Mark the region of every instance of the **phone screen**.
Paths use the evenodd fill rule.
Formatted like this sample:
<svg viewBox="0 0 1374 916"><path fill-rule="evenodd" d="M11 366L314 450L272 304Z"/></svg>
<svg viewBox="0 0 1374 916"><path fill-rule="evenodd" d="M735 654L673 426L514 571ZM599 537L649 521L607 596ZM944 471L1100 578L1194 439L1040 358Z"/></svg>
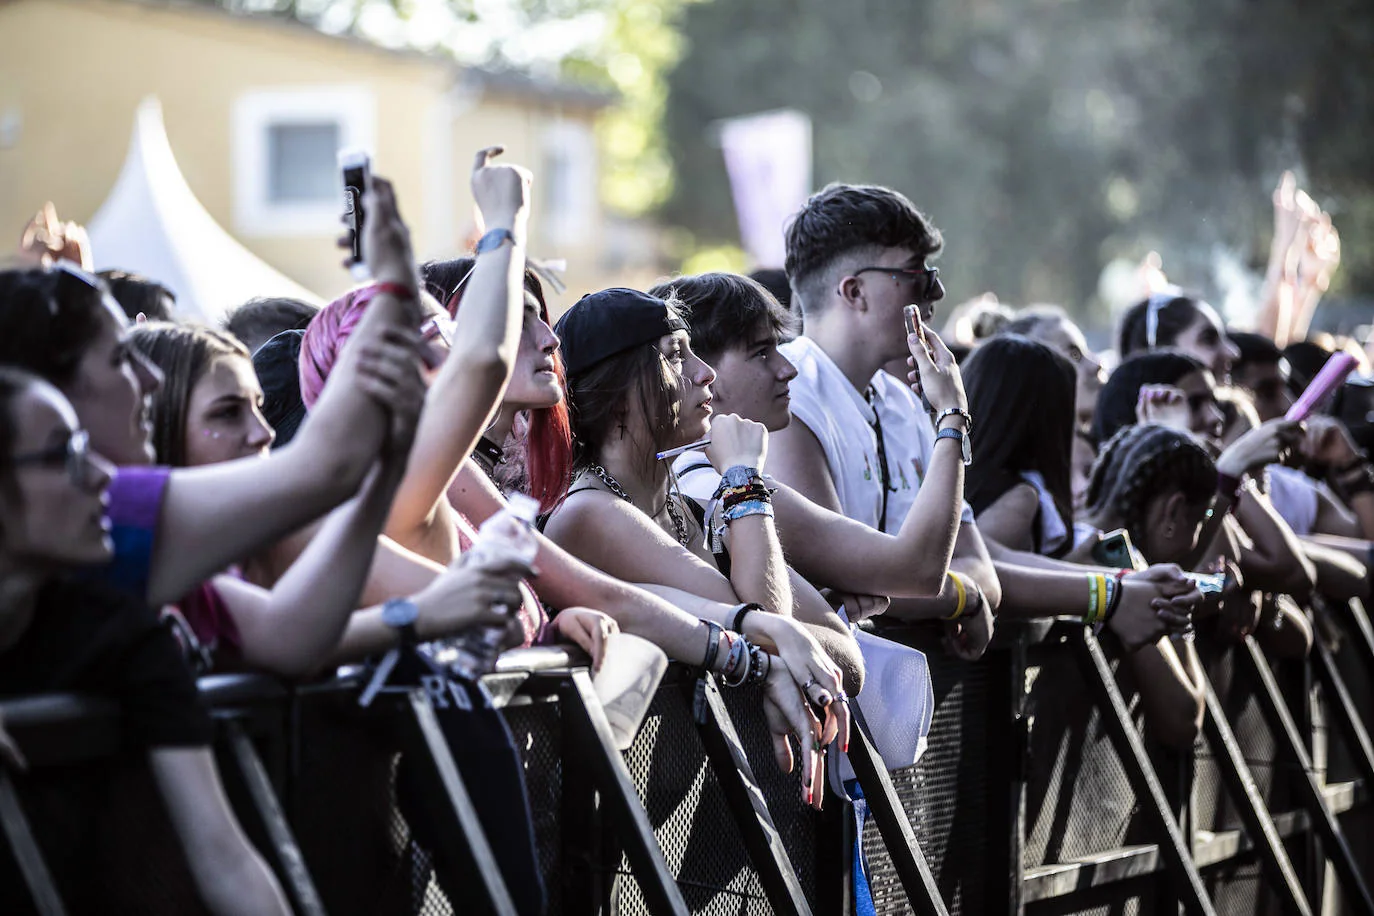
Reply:
<svg viewBox="0 0 1374 916"><path fill-rule="evenodd" d="M370 162L368 155L359 151L340 151L339 164L342 172L344 199L343 222L347 230L350 252L350 270L356 276L366 276L361 243L365 214L362 201L367 184Z"/></svg>

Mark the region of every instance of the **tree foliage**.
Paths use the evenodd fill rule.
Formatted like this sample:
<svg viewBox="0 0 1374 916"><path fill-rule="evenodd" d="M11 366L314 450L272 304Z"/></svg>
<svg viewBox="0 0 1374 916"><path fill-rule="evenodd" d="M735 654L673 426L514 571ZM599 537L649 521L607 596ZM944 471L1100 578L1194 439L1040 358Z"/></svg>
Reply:
<svg viewBox="0 0 1374 916"><path fill-rule="evenodd" d="M1269 193L1283 168L1295 166L1316 198L1333 211L1344 241L1342 279L1350 289L1374 290L1374 155L1369 142L1374 123L1374 5L1363 0L1299 3L1294 0L1025 0L718 0L688 8L683 19L684 54L670 77L665 131L676 172L676 189L661 213L709 244L738 237L720 152L712 143L711 124L721 118L786 106L801 108L813 116L816 185L835 180L884 183L903 190L944 229L948 246L941 266L954 299L989 289L1012 302L1057 301L1081 311L1092 307L1101 270L1109 260L1159 250L1171 277L1190 285L1211 288L1220 252L1262 271L1271 224Z"/></svg>

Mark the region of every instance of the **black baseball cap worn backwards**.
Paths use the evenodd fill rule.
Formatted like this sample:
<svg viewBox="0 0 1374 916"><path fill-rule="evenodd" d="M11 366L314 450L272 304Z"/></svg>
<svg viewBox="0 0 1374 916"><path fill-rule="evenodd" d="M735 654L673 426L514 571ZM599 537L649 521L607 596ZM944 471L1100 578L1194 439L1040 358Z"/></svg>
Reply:
<svg viewBox="0 0 1374 916"><path fill-rule="evenodd" d="M611 288L584 296L559 319L555 327L568 376L574 376L605 359L644 343L651 343L675 331L688 329L687 323L670 312L666 302L641 291L624 288Z"/></svg>

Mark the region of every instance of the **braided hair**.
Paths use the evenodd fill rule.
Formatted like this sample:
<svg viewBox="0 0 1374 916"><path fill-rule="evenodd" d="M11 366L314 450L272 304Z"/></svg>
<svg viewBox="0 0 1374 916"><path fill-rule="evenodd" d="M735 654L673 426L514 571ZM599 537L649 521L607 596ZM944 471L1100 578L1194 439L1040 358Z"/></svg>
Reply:
<svg viewBox="0 0 1374 916"><path fill-rule="evenodd" d="M1190 506L1209 502L1216 489L1216 466L1204 446L1188 433L1156 423L1122 428L1102 449L1091 473L1086 502L1090 514L1109 512L1120 518L1136 545L1142 544L1146 510L1153 497L1180 491Z"/></svg>

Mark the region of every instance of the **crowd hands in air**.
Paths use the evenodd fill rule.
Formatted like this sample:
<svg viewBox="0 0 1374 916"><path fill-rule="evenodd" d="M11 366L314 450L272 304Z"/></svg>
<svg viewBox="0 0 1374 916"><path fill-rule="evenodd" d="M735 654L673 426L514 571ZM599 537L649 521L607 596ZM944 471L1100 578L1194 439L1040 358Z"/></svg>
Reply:
<svg viewBox="0 0 1374 916"><path fill-rule="evenodd" d="M193 674L250 669L302 680L383 655L411 635L422 644L500 626L506 648L570 642L601 668L621 631L653 642L672 659L715 672L726 690L759 690L780 768L800 767L803 800L821 807L828 746L848 750L852 705L865 703L862 630L931 627L955 659L980 660L1001 622L1071 616L1095 628L1137 671L1147 731L1170 745L1192 746L1205 698L1195 632L1233 641L1252 634L1275 654L1300 657L1311 644L1314 598L1367 597L1374 477L1366 455L1336 418L1285 421L1290 381L1280 345L1299 339L1340 255L1332 222L1286 177L1275 194L1275 253L1264 305L1267 336L1232 334L1202 299L1172 288L1151 294L1124 313L1112 375L1065 312L1038 307L988 321L979 340L942 339L931 324L946 292L932 263L945 241L904 195L881 187L833 185L813 196L788 225L786 274L680 276L645 291L609 288L580 298L554 323L538 275L526 266L531 174L488 149L479 152L470 181L485 233L472 255L418 265L390 182L371 178L361 248L371 280L322 309L288 299L255 299L232 312L221 329L177 323L171 293L152 280L111 271L96 277L85 233L46 207L23 233L22 254L34 266L0 272L0 695L76 689L116 694L125 704L131 741L146 753L204 900L216 913L286 912L281 888L241 832L221 790ZM514 490L540 503L534 560L471 548ZM0 762L22 772L22 750L0 729ZM1220 574L1205 597L1196 574Z"/></svg>

